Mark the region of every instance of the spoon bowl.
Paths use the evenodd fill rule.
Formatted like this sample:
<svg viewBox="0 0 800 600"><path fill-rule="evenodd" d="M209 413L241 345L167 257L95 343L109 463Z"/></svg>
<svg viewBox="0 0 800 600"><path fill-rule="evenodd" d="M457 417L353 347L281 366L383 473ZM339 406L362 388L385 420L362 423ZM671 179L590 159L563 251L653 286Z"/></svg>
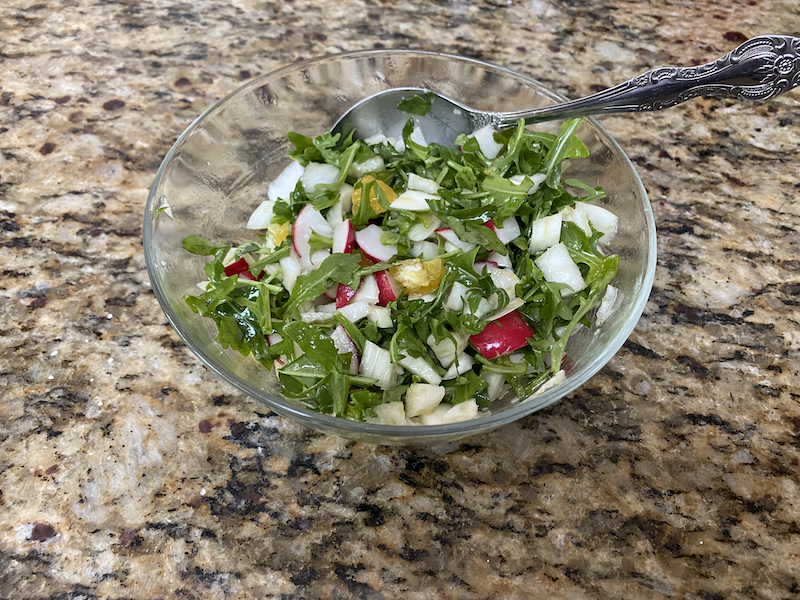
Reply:
<svg viewBox="0 0 800 600"><path fill-rule="evenodd" d="M729 98L740 100L767 100L800 85L800 38L780 35L766 35L753 38L713 62L691 67L659 67L613 87L583 98L537 109L508 112L489 112L471 108L438 93L421 88L405 87L381 91L355 104L336 123L331 132L347 136L352 130L361 140L380 134L400 140L404 124L410 115L403 116L397 106L400 101L426 93L432 98L428 112L414 120L428 141L450 146L458 134L470 133L487 125L499 130L514 126L521 118L528 124L553 120L613 113L662 110L699 96Z"/></svg>

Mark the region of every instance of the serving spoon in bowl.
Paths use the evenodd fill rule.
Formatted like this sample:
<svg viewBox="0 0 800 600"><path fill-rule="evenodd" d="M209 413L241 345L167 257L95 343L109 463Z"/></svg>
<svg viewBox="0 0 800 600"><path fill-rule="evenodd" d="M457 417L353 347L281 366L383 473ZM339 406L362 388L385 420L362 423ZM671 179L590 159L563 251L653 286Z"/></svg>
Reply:
<svg viewBox="0 0 800 600"><path fill-rule="evenodd" d="M378 134L399 138L407 116L399 118L397 104L416 95L431 94L430 109L416 120L427 141L450 146L458 134L470 133L489 125L497 131L513 126L522 118L526 124L577 117L615 113L662 110L699 96L745 100L767 100L800 85L800 38L780 35L764 35L750 39L729 53L710 63L688 67L658 67L613 87L583 98L537 109L508 112L491 112L474 109L430 90L409 87L384 90L361 101L348 110L332 128L332 133L345 136L355 129L355 136L363 140Z"/></svg>

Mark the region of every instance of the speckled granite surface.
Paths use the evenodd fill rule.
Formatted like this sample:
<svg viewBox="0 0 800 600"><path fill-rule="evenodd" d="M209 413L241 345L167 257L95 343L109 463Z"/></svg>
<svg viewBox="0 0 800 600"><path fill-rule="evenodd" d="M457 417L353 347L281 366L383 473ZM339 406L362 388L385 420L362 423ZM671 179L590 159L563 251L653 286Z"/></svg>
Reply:
<svg viewBox="0 0 800 600"><path fill-rule="evenodd" d="M191 355L167 324L150 290L141 250L141 213L155 169L175 138L210 103L256 75L303 57L373 47L416 47L472 55L525 72L575 98L659 64L692 64L712 59L759 32L800 35L800 6L793 0L656 0L649 2L598 0L343 2L316 0L149 1L5 0L0 12L0 598L121 598L440 599L585 598L783 599L800 597L800 201L800 91L754 106L699 99L662 114L603 119L636 163L651 197L659 230L659 265L652 297L629 343L583 389L550 409L496 432L438 452L372 447L306 431L270 413L221 382Z"/></svg>

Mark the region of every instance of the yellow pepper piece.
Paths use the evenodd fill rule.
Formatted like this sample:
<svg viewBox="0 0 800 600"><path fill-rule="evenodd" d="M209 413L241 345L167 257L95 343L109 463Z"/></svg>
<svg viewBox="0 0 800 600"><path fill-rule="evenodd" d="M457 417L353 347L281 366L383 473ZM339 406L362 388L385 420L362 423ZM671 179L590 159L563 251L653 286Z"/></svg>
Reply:
<svg viewBox="0 0 800 600"><path fill-rule="evenodd" d="M427 294L436 290L439 285L444 272L444 261L440 258L435 258L424 262L419 259L410 259L402 261L396 266L389 269L390 273L399 284L403 286L408 294Z"/></svg>
<svg viewBox="0 0 800 600"><path fill-rule="evenodd" d="M279 246L287 237L289 232L289 223L287 222L281 225L274 224L270 224L267 229L269 234L269 238L275 246Z"/></svg>
<svg viewBox="0 0 800 600"><path fill-rule="evenodd" d="M361 200L362 188L370 182L376 180L372 175L367 175L360 179L361 186L356 186L352 193L352 210L353 214L357 213ZM385 209L378 203L377 194L373 185L369 192L370 204L376 215L385 212ZM397 195L391 187L381 180L377 180L377 185L385 194L390 204L396 200Z"/></svg>

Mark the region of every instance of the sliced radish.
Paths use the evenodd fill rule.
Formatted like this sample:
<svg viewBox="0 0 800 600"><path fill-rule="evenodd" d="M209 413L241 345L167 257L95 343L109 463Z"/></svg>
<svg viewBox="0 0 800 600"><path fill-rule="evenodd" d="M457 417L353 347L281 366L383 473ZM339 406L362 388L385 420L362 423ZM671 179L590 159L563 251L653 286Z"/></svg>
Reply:
<svg viewBox="0 0 800 600"><path fill-rule="evenodd" d="M478 143L481 151L487 158L494 159L503 147L503 144L499 143L494 140L494 134L497 132L489 125L487 125L475 131L470 137L474 137Z"/></svg>
<svg viewBox="0 0 800 600"><path fill-rule="evenodd" d="M353 323L355 323L366 317L370 314L370 305L361 301L359 302L353 302L337 310L337 311Z"/></svg>
<svg viewBox="0 0 800 600"><path fill-rule="evenodd" d="M438 235L444 239L446 243L451 245L452 249L459 249L465 252L469 252L477 246L476 244L467 242L462 242L456 235L451 228L440 228L435 231Z"/></svg>
<svg viewBox="0 0 800 600"><path fill-rule="evenodd" d="M516 311L488 323L481 332L470 337L471 344L487 359L493 359L515 351L527 345L527 339L533 337L533 332L522 315Z"/></svg>
<svg viewBox="0 0 800 600"><path fill-rule="evenodd" d="M356 345L349 336L342 325L338 325L330 336L339 354L345 354L350 353L352 357L350 367L350 372L357 375L359 371L359 360L358 349Z"/></svg>
<svg viewBox="0 0 800 600"><path fill-rule="evenodd" d="M401 288L399 284L395 280L388 271L384 270L374 274L379 293L379 304L382 306L386 306L391 302L395 301L399 296Z"/></svg>
<svg viewBox="0 0 800 600"><path fill-rule="evenodd" d="M498 262L488 261L483 261L475 262L473 267L475 271L478 275L483 275L487 274L486 268L490 267L499 268Z"/></svg>
<svg viewBox="0 0 800 600"><path fill-rule="evenodd" d="M338 287L336 297L336 308L340 309L347 305L350 301L355 295L357 291L344 284L338 284Z"/></svg>
<svg viewBox="0 0 800 600"><path fill-rule="evenodd" d="M492 252L488 257L486 262L491 263L495 263L498 267L505 268L514 268L509 254L503 255L497 252Z"/></svg>
<svg viewBox="0 0 800 600"><path fill-rule="evenodd" d="M375 275L370 274L363 278L357 291L351 302L364 302L370 305L374 305L378 304L379 298L379 286L378 286Z"/></svg>
<svg viewBox="0 0 800 600"><path fill-rule="evenodd" d="M299 258L302 268L307 272L320 264L331 253L327 250L320 250L311 255L310 246L310 239L313 231L322 237L332 238L333 230L321 214L309 204L304 206L298 215L294 223L292 237L293 247Z"/></svg>
<svg viewBox="0 0 800 600"><path fill-rule="evenodd" d="M275 202L279 200L289 200L291 194L295 189L297 184L304 172L303 166L293 160L278 176L269 186L267 192L268 197L271 201Z"/></svg>
<svg viewBox="0 0 800 600"><path fill-rule="evenodd" d="M458 360L451 365L443 377L443 380L448 380L456 378L458 376L470 371L475 363L474 359L468 353L463 353L458 356Z"/></svg>
<svg viewBox="0 0 800 600"><path fill-rule="evenodd" d="M352 198L353 186L343 183L339 190L339 197L335 204L331 206L326 215L326 220L333 229L343 220L345 215L350 212L352 204Z"/></svg>
<svg viewBox="0 0 800 600"><path fill-rule="evenodd" d="M409 386L404 398L405 402L405 415L409 418L432 412L442 401L446 392L445 388L441 386L421 383L414 383Z"/></svg>
<svg viewBox="0 0 800 600"><path fill-rule="evenodd" d="M404 210L416 212L430 212L431 208L426 200L431 199L439 199L438 195L415 190L406 190L397 197L391 204L392 210Z"/></svg>
<svg viewBox="0 0 800 600"><path fill-rule="evenodd" d="M410 240L414 242L419 242L427 239L441 226L441 221L432 212L421 215L425 220L426 224L422 223L415 223L410 229L407 235Z"/></svg>
<svg viewBox="0 0 800 600"><path fill-rule="evenodd" d="M372 378L377 380L377 384L380 389L389 389L395 387L398 373L397 367L391 361L391 357L389 351L384 349L370 341L366 341L360 363L360 374L366 377Z"/></svg>
<svg viewBox="0 0 800 600"><path fill-rule="evenodd" d="M441 383L442 379L431 365L422 357L414 358L404 351L400 352L402 358L397 362L402 366L428 383L434 385Z"/></svg>
<svg viewBox="0 0 800 600"><path fill-rule="evenodd" d="M249 262L243 257L237 261L228 265L224 268L224 272L227 277L231 277L235 274L243 278L255 281L262 280L264 273L262 271L257 278L252 275L249 270L250 266Z"/></svg>
<svg viewBox="0 0 800 600"><path fill-rule="evenodd" d="M318 185L328 185L336 182L339 178L339 168L329 164L325 163L310 162L306 167L300 179L303 189L308 194L312 193Z"/></svg>
<svg viewBox="0 0 800 600"><path fill-rule="evenodd" d="M498 227L493 220L489 220L486 225L495 232L500 242L506 245L521 235L521 231L518 223L515 217L512 216L505 219L502 227Z"/></svg>
<svg viewBox="0 0 800 600"><path fill-rule="evenodd" d="M534 221L531 226L531 236L529 242L529 250L531 254L548 248L556 244L560 241L560 236L563 216L560 212Z"/></svg>
<svg viewBox="0 0 800 600"><path fill-rule="evenodd" d="M568 296L585 288L586 284L578 266L572 259L567 248L564 243L560 242L547 250L533 262L542 272L546 281L565 284L569 287L561 289L561 296Z"/></svg>
<svg viewBox="0 0 800 600"><path fill-rule="evenodd" d="M354 228L350 219L346 219L340 223L333 229L332 238L332 248L331 252L334 254L341 253L352 253L355 241L355 233Z"/></svg>
<svg viewBox="0 0 800 600"><path fill-rule="evenodd" d="M291 292L296 281L302 270L299 260L294 255L290 254L279 261L281 269L281 282L287 291Z"/></svg>
<svg viewBox="0 0 800 600"><path fill-rule="evenodd" d="M429 260L438 257L438 246L436 243L424 241L414 242L410 253L412 257L420 257L425 260Z"/></svg>
<svg viewBox="0 0 800 600"><path fill-rule="evenodd" d="M265 229L270 225L273 215L273 210L275 202L271 200L265 200L255 210L250 217L246 226L247 229Z"/></svg>
<svg viewBox="0 0 800 600"><path fill-rule="evenodd" d="M409 190L414 190L424 192L428 194L437 194L440 188L439 184L432 180L417 175L413 173L408 175L408 181L407 186Z"/></svg>
<svg viewBox="0 0 800 600"><path fill-rule="evenodd" d="M371 306L370 312L367 316L368 320L375 323L378 328L392 328L394 325L389 309L381 306Z"/></svg>
<svg viewBox="0 0 800 600"><path fill-rule="evenodd" d="M385 231L375 224L371 224L362 230L355 232L355 241L366 257L376 263L388 261L392 258L397 255L398 249L396 245L386 245L381 242L381 237L384 235Z"/></svg>

